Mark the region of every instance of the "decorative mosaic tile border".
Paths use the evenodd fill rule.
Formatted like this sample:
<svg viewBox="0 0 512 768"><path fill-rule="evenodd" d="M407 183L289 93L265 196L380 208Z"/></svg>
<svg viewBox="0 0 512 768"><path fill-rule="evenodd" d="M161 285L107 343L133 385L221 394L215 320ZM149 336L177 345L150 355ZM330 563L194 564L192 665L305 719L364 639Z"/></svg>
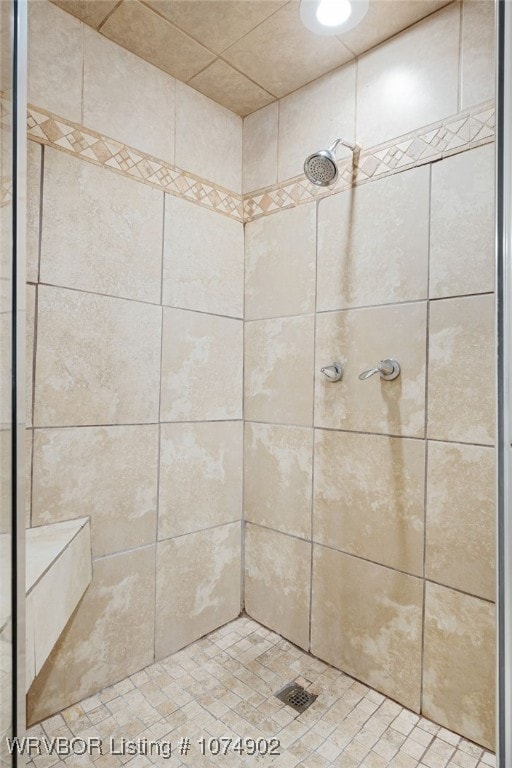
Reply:
<svg viewBox="0 0 512 768"><path fill-rule="evenodd" d="M363 149L354 167L350 158L339 163L339 179L330 189L315 187L303 175L244 197L244 221L249 221L275 212L336 194L353 186L438 160L494 140L495 132L495 114L494 101L476 108L368 150Z"/></svg>
<svg viewBox="0 0 512 768"><path fill-rule="evenodd" d="M29 105L27 122L28 138L66 152L100 166L107 167L128 177L145 183L173 195L181 197L240 221L244 220L242 196L199 178L166 162L88 129L53 115L40 108L36 108Z"/></svg>

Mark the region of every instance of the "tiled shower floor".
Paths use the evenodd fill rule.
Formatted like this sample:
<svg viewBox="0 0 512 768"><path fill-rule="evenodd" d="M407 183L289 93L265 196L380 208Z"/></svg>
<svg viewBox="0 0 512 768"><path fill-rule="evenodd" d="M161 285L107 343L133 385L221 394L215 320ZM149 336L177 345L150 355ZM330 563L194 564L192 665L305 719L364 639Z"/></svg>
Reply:
<svg viewBox="0 0 512 768"><path fill-rule="evenodd" d="M248 618L240 618L170 657L139 672L30 729L31 736L101 738L106 746L112 736L115 740L115 750L120 751L121 739L171 742L171 758L154 755L118 756L112 754L59 758L45 754L31 758L27 768L112 768L125 764L133 768L155 765L168 766L276 766L284 768L353 768L357 766L369 768L471 768L496 765L494 756L464 739L405 709L391 700L305 653ZM224 737L262 739L278 738L281 744L279 757L256 757L235 753L201 756L197 740ZM320 695L306 712L299 714L276 699L274 693L297 678ZM179 756L179 745L182 738L191 740L188 756Z"/></svg>

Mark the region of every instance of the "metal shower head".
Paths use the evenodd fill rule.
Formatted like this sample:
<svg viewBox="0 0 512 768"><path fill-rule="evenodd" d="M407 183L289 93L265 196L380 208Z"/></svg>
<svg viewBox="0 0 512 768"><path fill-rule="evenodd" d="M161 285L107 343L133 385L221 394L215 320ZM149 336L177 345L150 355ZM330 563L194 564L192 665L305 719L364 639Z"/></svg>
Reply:
<svg viewBox="0 0 512 768"><path fill-rule="evenodd" d="M334 183L338 177L338 168L335 155L335 151L339 144L348 148L353 152L359 149L359 145L338 138L329 149L320 150L307 157L304 163L304 171L309 181L317 186L328 186Z"/></svg>

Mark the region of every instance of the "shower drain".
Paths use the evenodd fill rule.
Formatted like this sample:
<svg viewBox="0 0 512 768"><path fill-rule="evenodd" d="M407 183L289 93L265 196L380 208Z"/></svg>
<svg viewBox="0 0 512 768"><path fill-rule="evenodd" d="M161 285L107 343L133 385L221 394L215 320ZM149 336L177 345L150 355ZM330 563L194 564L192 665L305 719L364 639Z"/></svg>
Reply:
<svg viewBox="0 0 512 768"><path fill-rule="evenodd" d="M286 686L280 691L275 694L277 698L298 712L301 713L308 709L311 704L316 700L317 696L307 691L301 686L295 683L291 683Z"/></svg>

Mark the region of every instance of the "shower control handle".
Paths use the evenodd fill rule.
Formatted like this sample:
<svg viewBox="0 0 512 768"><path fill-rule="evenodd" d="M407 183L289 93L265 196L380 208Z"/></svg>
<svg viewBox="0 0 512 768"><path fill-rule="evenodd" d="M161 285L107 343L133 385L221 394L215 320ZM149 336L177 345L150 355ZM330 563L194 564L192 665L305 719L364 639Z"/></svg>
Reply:
<svg viewBox="0 0 512 768"><path fill-rule="evenodd" d="M397 360L391 358L387 358L380 361L376 367L363 372L359 376L359 380L365 380L379 373L382 380L395 380L400 374L401 370L400 365Z"/></svg>
<svg viewBox="0 0 512 768"><path fill-rule="evenodd" d="M332 382L337 382L341 380L343 376L343 368L341 363L335 362L330 365L322 368L321 367L321 371L328 380Z"/></svg>

